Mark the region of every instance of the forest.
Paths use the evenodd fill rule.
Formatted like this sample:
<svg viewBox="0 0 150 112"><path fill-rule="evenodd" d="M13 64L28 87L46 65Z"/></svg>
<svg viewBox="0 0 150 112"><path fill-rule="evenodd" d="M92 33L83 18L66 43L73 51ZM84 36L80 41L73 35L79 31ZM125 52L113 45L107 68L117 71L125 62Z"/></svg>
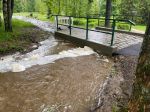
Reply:
<svg viewBox="0 0 150 112"><path fill-rule="evenodd" d="M104 16L105 12L105 7L106 3L105 0L14 0L15 4L14 7L14 11L15 13L20 12L38 12L44 14L51 14L68 15L80 16L95 15L100 15ZM112 11L111 15L121 15L124 17L128 15L129 16L140 16L146 19L148 14L148 9L150 0L112 0ZM0 7L0 11L2 7L2 5L1 4ZM141 22L142 20L142 19L138 21Z"/></svg>

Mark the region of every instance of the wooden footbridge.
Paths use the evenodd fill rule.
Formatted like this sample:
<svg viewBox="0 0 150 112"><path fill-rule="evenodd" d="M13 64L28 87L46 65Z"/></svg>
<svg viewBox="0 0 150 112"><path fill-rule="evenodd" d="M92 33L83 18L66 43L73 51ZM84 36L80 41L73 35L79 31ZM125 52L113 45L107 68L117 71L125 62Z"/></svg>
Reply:
<svg viewBox="0 0 150 112"><path fill-rule="evenodd" d="M68 40L82 47L83 46L88 46L92 48L97 51L107 55L111 55L119 50L124 49L133 45L135 45L142 42L143 38L142 40L141 36L137 36L137 34L133 33L132 35L125 31L120 31L116 30L116 26L117 22L122 22L127 23L131 25L135 25L133 24L135 23L129 20L119 19L109 19L112 25L112 28L109 29L105 28L99 28L101 29L91 27L89 21L92 20L97 20L99 25L99 21L101 20L105 21L107 19L103 18L84 17L62 16L64 15L54 15L56 18L56 29L55 36L59 38L64 38L62 39ZM85 27L81 26L77 26L72 23L74 23L74 19L82 19L86 20L86 24Z"/></svg>

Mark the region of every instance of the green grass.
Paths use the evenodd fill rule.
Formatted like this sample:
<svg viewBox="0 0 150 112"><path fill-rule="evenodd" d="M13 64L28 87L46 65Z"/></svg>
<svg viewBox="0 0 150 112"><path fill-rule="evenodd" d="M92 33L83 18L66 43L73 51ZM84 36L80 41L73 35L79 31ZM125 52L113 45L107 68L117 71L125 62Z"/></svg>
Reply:
<svg viewBox="0 0 150 112"><path fill-rule="evenodd" d="M133 26L132 28L137 30L144 31L146 30L146 25L135 25L137 26Z"/></svg>
<svg viewBox="0 0 150 112"><path fill-rule="evenodd" d="M28 39L24 40L21 39L21 37L25 34L24 29L27 28L31 28L35 26L30 23L26 22L25 22L15 19L12 20L13 32L6 32L4 31L4 27L3 23L2 26L0 28L0 54L3 54L15 51L19 51L23 50L24 46L26 46L29 42L29 40Z"/></svg>
<svg viewBox="0 0 150 112"><path fill-rule="evenodd" d="M18 36L21 32L21 29L24 28L34 27L34 25L28 22L21 21L16 19L14 19L12 20L13 32L7 32L7 34L4 30L4 26L3 23L1 28L0 26L0 31L1 35L0 36L0 40L11 39L14 35L14 37Z"/></svg>

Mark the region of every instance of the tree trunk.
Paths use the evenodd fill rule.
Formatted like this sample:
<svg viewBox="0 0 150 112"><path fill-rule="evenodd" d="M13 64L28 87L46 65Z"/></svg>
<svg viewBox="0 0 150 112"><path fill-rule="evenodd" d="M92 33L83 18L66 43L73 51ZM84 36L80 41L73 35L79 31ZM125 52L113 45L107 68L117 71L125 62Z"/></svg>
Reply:
<svg viewBox="0 0 150 112"><path fill-rule="evenodd" d="M129 103L129 112L150 112L150 15L149 18L147 28L145 35L145 36L142 47L142 51L139 58L136 74L136 78L133 88L133 93L131 99Z"/></svg>
<svg viewBox="0 0 150 112"><path fill-rule="evenodd" d="M3 0L3 13L4 21L5 31L7 32L11 32L12 30L12 18L13 12L14 0Z"/></svg>
<svg viewBox="0 0 150 112"><path fill-rule="evenodd" d="M61 5L60 0L58 0L58 15L60 15L60 14L61 10L60 12L61 9Z"/></svg>
<svg viewBox="0 0 150 112"><path fill-rule="evenodd" d="M110 20L109 20L111 16L111 12L112 4L112 0L107 0L106 3L106 10L105 19L106 17L105 23L105 27L110 27Z"/></svg>

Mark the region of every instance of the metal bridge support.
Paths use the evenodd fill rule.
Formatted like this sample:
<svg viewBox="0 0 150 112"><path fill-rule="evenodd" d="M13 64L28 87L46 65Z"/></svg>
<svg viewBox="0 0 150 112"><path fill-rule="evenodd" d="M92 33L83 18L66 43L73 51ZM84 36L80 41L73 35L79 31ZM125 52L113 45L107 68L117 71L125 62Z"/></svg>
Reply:
<svg viewBox="0 0 150 112"><path fill-rule="evenodd" d="M72 31L72 25L71 27L72 21L70 16L69 19L69 32L71 37Z"/></svg>
<svg viewBox="0 0 150 112"><path fill-rule="evenodd" d="M113 46L114 42L115 30L116 24L116 20L114 18L112 28L112 35L111 42L111 46Z"/></svg>
<svg viewBox="0 0 150 112"><path fill-rule="evenodd" d="M88 29L89 25L89 18L87 17L86 30L86 40L88 40L88 33L89 27Z"/></svg>
<svg viewBox="0 0 150 112"><path fill-rule="evenodd" d="M58 32L58 16L56 14L56 29Z"/></svg>

